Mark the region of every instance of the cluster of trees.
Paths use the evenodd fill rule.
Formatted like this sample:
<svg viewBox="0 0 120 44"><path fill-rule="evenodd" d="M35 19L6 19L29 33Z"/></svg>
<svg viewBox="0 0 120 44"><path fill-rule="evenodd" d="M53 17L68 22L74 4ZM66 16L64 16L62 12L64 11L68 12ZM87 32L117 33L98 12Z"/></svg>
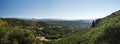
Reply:
<svg viewBox="0 0 120 44"><path fill-rule="evenodd" d="M91 27L96 27L100 21L102 19L95 19L97 20L93 20Z"/></svg>
<svg viewBox="0 0 120 44"><path fill-rule="evenodd" d="M33 32L29 30L22 29L18 27L9 26L11 25L9 24L5 21L4 22L1 18L0 20L0 44L36 44L36 40Z"/></svg>

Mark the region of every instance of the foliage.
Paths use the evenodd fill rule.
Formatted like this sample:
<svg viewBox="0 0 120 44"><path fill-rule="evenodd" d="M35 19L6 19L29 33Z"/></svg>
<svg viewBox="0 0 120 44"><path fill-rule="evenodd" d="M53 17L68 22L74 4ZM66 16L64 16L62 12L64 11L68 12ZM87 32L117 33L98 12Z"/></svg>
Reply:
<svg viewBox="0 0 120 44"><path fill-rule="evenodd" d="M13 27L8 25L11 25L7 23L7 22L0 19L0 26L1 24L0 29L0 44L35 44L36 42L35 43L36 40L33 32L29 30L21 29L18 27ZM3 24L4 24L4 25L3 26Z"/></svg>

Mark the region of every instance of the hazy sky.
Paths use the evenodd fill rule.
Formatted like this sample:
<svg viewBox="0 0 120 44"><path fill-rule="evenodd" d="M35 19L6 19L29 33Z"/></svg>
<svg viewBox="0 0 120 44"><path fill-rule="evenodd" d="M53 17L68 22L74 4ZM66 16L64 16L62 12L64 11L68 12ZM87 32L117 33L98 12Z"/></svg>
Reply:
<svg viewBox="0 0 120 44"><path fill-rule="evenodd" d="M120 10L120 0L0 0L0 17L12 17L27 18L50 18L65 19L94 19L104 17L110 14L115 11Z"/></svg>

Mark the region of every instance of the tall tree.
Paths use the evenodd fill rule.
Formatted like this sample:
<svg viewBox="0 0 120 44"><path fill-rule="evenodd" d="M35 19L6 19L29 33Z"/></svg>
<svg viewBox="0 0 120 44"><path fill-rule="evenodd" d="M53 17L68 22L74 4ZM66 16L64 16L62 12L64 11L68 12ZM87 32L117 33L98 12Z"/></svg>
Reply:
<svg viewBox="0 0 120 44"><path fill-rule="evenodd" d="M96 25L94 20L93 19L92 26L90 27L95 27L95 25Z"/></svg>

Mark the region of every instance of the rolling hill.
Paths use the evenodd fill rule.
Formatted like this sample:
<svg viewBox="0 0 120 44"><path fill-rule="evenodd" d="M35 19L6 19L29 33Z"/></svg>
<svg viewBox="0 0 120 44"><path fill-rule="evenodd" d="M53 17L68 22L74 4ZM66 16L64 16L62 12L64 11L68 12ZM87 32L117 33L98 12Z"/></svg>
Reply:
<svg viewBox="0 0 120 44"><path fill-rule="evenodd" d="M31 18L33 19L27 18L17 18L23 20L35 21L36 22L41 21L47 23L51 25L60 26L83 26L90 27L93 20L70 20L58 19L39 19Z"/></svg>

